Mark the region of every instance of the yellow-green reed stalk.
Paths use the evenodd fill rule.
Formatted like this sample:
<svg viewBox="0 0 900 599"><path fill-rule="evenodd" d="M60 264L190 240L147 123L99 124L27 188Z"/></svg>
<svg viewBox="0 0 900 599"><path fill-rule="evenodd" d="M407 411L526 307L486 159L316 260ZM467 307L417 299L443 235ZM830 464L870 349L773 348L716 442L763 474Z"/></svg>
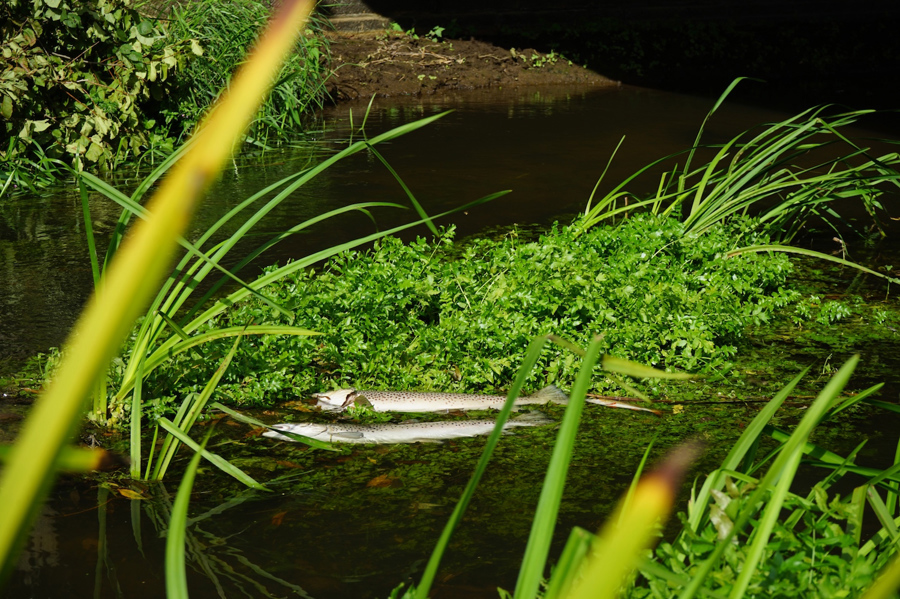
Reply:
<svg viewBox="0 0 900 599"><path fill-rule="evenodd" d="M52 383L35 404L21 432L0 482L0 579L4 579L15 562L12 555L22 541L53 478L58 456L77 428L89 393L130 330L135 319L145 307L168 271L176 240L184 232L201 197L229 157L278 73L284 57L292 50L297 36L314 6L314 0L285 0L247 61L234 77L230 90L210 113L196 133L192 147L172 170L148 204L149 219L137 224L116 255L103 284L91 299L66 344L63 361Z"/></svg>
<svg viewBox="0 0 900 599"><path fill-rule="evenodd" d="M563 595L569 599L610 599L616 596L644 550L655 544L658 526L667 519L671 511L683 475L699 450L698 444L687 444L678 448L657 468L646 476L638 483L630 497L622 501L595 540L583 568L581 578L574 582L570 592Z"/></svg>

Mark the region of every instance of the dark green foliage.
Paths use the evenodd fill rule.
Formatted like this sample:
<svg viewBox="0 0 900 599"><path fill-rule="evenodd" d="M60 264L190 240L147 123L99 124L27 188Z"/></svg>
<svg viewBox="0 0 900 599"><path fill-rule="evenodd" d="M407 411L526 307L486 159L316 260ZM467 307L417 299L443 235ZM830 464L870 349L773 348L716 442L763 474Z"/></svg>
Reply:
<svg viewBox="0 0 900 599"><path fill-rule="evenodd" d="M421 239L407 245L394 238L383 239L372 251L344 253L328 263L320 273L303 273L264 291L294 314L291 324L316 330L324 336L304 338L256 337L245 339L219 389L239 403L262 404L334 386L459 391L500 391L508 387L533 336L552 332L585 346L595 334L604 334L603 352L660 367L693 371L730 359L747 325L765 323L775 309L796 299L797 293L781 289L791 264L784 256L749 255L727 260L723 254L737 244L759 241L744 221L710 230L704 236L682 236L680 222L645 216L628 219L616 227L597 227L581 234L568 227L557 227L531 244L518 240L515 231L500 241L477 240L458 248L450 244L451 230L436 244ZM156 374L158 395L202 387L206 371L188 364L213 363L225 349L211 346L179 359ZM534 389L552 382L567 388L573 381L578 360L569 352L556 348L544 351L529 384ZM286 322L268 307L254 300L237 306L228 316L231 324Z"/></svg>
<svg viewBox="0 0 900 599"><path fill-rule="evenodd" d="M871 585L879 571L887 565L893 552L889 544L882 542L869 547L860 543L859 526L861 507L854 497L829 496L825 484L819 483L806 498L789 494L784 506L784 513L791 516L777 522L763 556L744 597L790 597L835 598L860 595ZM717 527L710 523L695 535L688 534L688 525L674 543L663 542L656 548L654 562L674 574L688 579L711 553L718 541ZM729 589L745 562L749 544L747 537L743 536L726 550L718 567L709 575L707 588ZM642 568L636 587L625 596L636 599L647 597L675 597L682 588L659 576L653 568ZM732 486L733 493L723 493L714 502L720 506L741 502L741 496L729 496L747 489L746 485ZM737 509L733 506L721 508L723 521L728 523Z"/></svg>
<svg viewBox="0 0 900 599"><path fill-rule="evenodd" d="M201 118L206 108L229 84L233 71L243 60L269 16L268 4L255 0L199 0L174 7L167 33L174 39L200 39L203 44L203 56L188 63L179 82L179 91L162 106L166 126L173 135L186 135ZM260 111L248 134L254 140L265 138L270 133L299 128L303 125L303 114L309 108L320 108L326 72L327 45L323 38L316 33L319 24L314 20L305 31L294 52L288 57L269 98Z"/></svg>
<svg viewBox="0 0 900 599"><path fill-rule="evenodd" d="M5 140L0 148L0 196L8 179L17 188L47 185L71 168L105 171L149 153L156 161L172 152L176 139L191 131L243 60L270 11L264 4L251 0L193 2L172 10L165 20L155 18L157 11L132 0L13 0L0 5L0 126ZM270 99L251 128L251 139L265 138L271 130L281 132L302 127L301 113L321 99L326 47L311 25L284 67Z"/></svg>
<svg viewBox="0 0 900 599"><path fill-rule="evenodd" d="M189 56L202 51L195 40L171 39L155 20L143 16L134 9L130 0L37 0L30 2L12 0L0 8L0 34L3 40L0 50L0 110L3 132L10 142L0 149L0 173L6 177L35 157L58 159L69 165L95 165L102 170L162 142L154 121L146 109L148 105L170 93L173 77Z"/></svg>

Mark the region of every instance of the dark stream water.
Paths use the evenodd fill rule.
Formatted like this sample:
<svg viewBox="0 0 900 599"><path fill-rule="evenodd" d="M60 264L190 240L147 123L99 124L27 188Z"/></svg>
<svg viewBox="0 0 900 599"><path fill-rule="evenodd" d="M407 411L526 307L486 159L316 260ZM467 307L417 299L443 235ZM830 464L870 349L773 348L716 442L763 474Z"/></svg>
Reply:
<svg viewBox="0 0 900 599"><path fill-rule="evenodd" d="M220 425L215 441L221 452L236 451L236 463L273 482L271 493L247 492L213 470L205 470L190 508L197 521L189 530L190 585L192 597L384 597L399 582L419 575L484 443L480 438L455 442L449 448L423 445L363 449L312 458L297 449L275 449L267 439L245 439L247 427ZM622 135L626 138L600 189L601 193L652 160L689 147L714 100L627 87L601 90L560 88L462 93L441 98L377 100L367 120L368 135L452 108L453 112L433 124L379 148L430 214L437 213L499 190L512 189L513 194L447 219L463 236L514 223L546 225L556 219L567 220L581 209ZM56 486L5 597L158 597L164 594L163 558L164 530L178 480L169 484L136 489L145 499L129 500L114 487L67 477ZM0 202L0 374L30 355L61 343L91 289L91 275L77 190L63 187L41 195L10 197ZM496 476L489 476L442 568L437 597L496 597L495 586L513 587L545 463L530 456L529 446L518 440L498 453ZM556 549L574 524L594 530L629 480L642 448L626 447L629 435L658 424L641 415L589 415L586 424L609 448L605 455L576 454L567 504L559 521ZM330 209L361 201L408 202L394 178L370 155L358 154L321 175L273 213L261 228L270 233ZM316 144L269 153L254 161L239 161L218 184L198 217L198 231L249 194L344 146L351 133L347 105L324 115L324 132ZM282 262L374 231L370 219L354 213L282 243L266 260ZM705 141L722 141L759 123L783 119L787 115L726 103L709 124ZM102 244L120 212L114 205L92 195L92 216ZM413 211L383 210L375 214L383 229L412 219ZM379 476L403 468L401 483L366 487ZM320 486L294 484L330 470L341 481L324 479ZM437 475L427 468L448 451L457 455L452 466L442 465ZM744 408L730 417L736 424L753 413ZM531 439L545 449L551 441L550 433ZM366 106L353 106L353 120L358 125ZM126 191L137 181L119 180L114 182ZM0 421L9 437L12 419ZM426 234L422 226L407 235Z"/></svg>

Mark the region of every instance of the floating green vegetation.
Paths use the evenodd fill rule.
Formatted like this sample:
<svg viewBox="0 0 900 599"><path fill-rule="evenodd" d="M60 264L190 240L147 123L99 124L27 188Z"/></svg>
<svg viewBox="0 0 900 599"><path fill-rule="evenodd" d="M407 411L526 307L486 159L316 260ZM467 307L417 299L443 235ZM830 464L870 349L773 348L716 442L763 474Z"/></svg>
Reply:
<svg viewBox="0 0 900 599"><path fill-rule="evenodd" d="M695 371L720 365L732 358L747 326L767 322L776 310L796 300L799 294L784 288L791 262L783 255L749 255L728 259L724 254L734 246L762 239L746 220L737 220L700 236L683 236L680 222L646 215L628 219L616 227L596 227L581 235L575 227L556 227L533 242L518 241L514 232L501 240L475 240L458 247L450 245L452 229L433 242L420 239L408 245L395 238L382 239L371 251L342 253L317 272L301 269L267 287L267 296L288 310L290 317L251 297L207 325L225 327L249 322L314 328L320 335L309 338L271 336L248 338L240 347L218 389L238 405L264 405L331 387L347 387L457 391L495 391L505 389L518 367L522 352L534 336L548 330L581 344L601 330L603 352L657 367ZM226 345L209 345L175 358L149 384L156 396L177 395L203 388L205 372L194 365L215 362L228 351ZM552 383L565 387L572 383L577 363L572 355L560 348L546 352L528 384L533 390ZM601 390L615 387L611 379L599 383Z"/></svg>

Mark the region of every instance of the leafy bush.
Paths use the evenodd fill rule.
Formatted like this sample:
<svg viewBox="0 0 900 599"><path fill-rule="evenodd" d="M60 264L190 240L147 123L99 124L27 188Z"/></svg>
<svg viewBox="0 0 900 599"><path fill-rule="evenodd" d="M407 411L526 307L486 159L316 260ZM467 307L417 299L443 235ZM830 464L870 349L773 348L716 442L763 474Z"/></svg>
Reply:
<svg viewBox="0 0 900 599"><path fill-rule="evenodd" d="M48 183L71 167L104 171L150 151L165 156L173 151L175 138L189 133L221 90L227 88L232 73L241 62L270 12L264 4L250 0L192 2L173 9L167 22L137 11L134 0L11 0L0 5L0 123L9 143L0 148L0 177L22 187ZM301 126L301 113L320 98L326 45L310 29L286 63L268 101L248 133L257 139L272 127L279 131Z"/></svg>
<svg viewBox="0 0 900 599"><path fill-rule="evenodd" d="M421 238L408 245L393 237L382 240L370 252L346 252L327 263L320 273L302 272L266 290L267 295L295 314L290 320L255 299L236 306L218 326L275 323L306 327L324 334L310 338L257 337L245 339L219 389L239 403L261 404L330 386L486 391L504 390L514 376L523 352L534 336L551 332L586 346L595 334L604 334L603 351L658 367L695 370L729 359L746 326L765 322L775 309L796 299L797 293L782 288L791 263L781 255L749 255L727 260L723 254L738 242L759 241L743 220L696 236L683 236L680 222L645 215L628 219L617 227L597 227L582 233L575 227L555 227L536 242L524 243L514 233L498 241L476 240L459 247L451 245L452 229L432 244ZM156 393L162 395L201 388L208 372L196 365L216 362L229 348L209 346L177 359L156 374ZM531 381L535 387L551 382L566 386L574 379L577 361L571 353L558 349L544 353Z"/></svg>
<svg viewBox="0 0 900 599"><path fill-rule="evenodd" d="M788 516L777 523L746 592L746 597L790 597L831 598L858 596L873 583L877 575L889 562L894 550L885 539L865 544L861 542L860 520L865 501L857 494L846 497L827 493L828 484L818 483L806 497L789 494L783 507ZM710 555L737 512L736 506L728 507L731 503L740 504L752 486L744 483L731 484L727 492L719 493L712 505L719 506L716 518L695 534L684 532L672 543L663 542L656 548L654 562L669 570L665 575L652 566L642 569L643 578L627 596L632 598L657 597L673 597L681 591L681 586L673 581L687 580ZM708 586L729 589L746 562L751 545L743 534L741 539L729 545L716 569L710 574ZM747 530L747 536L755 530Z"/></svg>
<svg viewBox="0 0 900 599"><path fill-rule="evenodd" d="M3 131L9 139L8 145L0 150L0 171L11 172L37 154L69 164L95 164L103 171L117 162L139 154L159 140L155 122L146 110L147 105L168 95L172 88L172 74L182 68L188 56L202 52L196 40L169 38L157 22L138 13L129 0L12 0L0 7L0 34L4 40L0 46L0 112L3 118Z"/></svg>

